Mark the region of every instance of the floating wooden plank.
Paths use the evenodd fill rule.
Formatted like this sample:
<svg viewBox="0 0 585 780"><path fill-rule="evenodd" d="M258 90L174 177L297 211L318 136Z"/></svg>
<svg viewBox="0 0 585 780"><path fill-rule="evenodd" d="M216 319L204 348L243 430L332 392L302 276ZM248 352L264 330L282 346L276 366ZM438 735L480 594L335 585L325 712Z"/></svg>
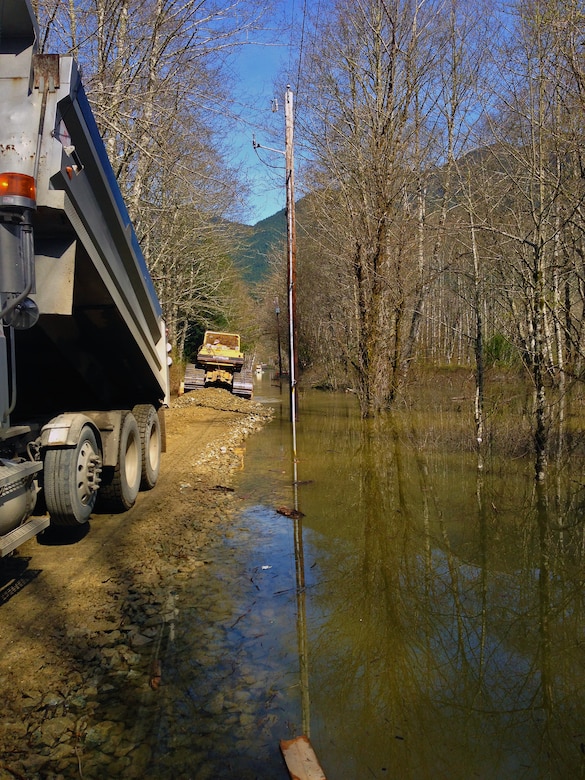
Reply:
<svg viewBox="0 0 585 780"><path fill-rule="evenodd" d="M292 740L280 740L280 747L291 778L291 780L326 780L326 777L307 736L302 735Z"/></svg>

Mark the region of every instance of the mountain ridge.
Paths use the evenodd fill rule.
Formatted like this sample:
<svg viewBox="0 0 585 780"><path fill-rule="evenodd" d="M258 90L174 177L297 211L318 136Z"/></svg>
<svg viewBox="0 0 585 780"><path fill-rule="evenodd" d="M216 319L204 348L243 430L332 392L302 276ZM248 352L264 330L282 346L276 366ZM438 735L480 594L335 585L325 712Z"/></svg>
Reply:
<svg viewBox="0 0 585 780"><path fill-rule="evenodd" d="M270 253L278 252L280 245L284 248L286 239L286 211L283 209L268 217L261 220L252 226L234 223L237 235L237 247L233 254L233 261L246 283L252 286L256 285L268 274Z"/></svg>

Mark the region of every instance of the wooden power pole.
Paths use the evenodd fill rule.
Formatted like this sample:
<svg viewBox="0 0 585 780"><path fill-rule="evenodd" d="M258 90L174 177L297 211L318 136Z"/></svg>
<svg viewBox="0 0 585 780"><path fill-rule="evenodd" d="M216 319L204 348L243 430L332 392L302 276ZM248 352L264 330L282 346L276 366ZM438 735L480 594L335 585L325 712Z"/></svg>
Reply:
<svg viewBox="0 0 585 780"><path fill-rule="evenodd" d="M298 370L298 360L296 344L296 235L294 189L294 153L293 149L294 135L293 102L293 94L291 88L287 85L285 97L285 153L286 189L287 245L288 299L289 317L289 353L291 422L298 420L298 403L297 392ZM296 458L296 432L293 424L293 443L294 455Z"/></svg>

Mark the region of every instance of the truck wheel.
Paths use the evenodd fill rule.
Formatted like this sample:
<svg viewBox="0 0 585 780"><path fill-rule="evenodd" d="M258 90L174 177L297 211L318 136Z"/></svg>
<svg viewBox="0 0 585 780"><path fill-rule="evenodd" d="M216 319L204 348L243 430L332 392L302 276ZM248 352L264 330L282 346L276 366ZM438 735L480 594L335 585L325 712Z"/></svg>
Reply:
<svg viewBox="0 0 585 780"><path fill-rule="evenodd" d="M141 482L141 490L151 490L157 482L160 470L162 446L161 426L158 414L154 406L147 404L142 404L134 407L132 412L137 422L139 431L142 451Z"/></svg>
<svg viewBox="0 0 585 780"><path fill-rule="evenodd" d="M104 470L104 478L100 491L100 509L111 512L123 512L131 508L134 504L140 488L142 458L141 453L140 435L137 422L132 413L126 412L122 417L120 429L117 465L108 473Z"/></svg>
<svg viewBox="0 0 585 780"><path fill-rule="evenodd" d="M83 425L76 447L47 449L44 458L44 492L46 505L52 521L58 525L75 525L87 522L95 505L101 470L101 455L94 431L88 425Z"/></svg>

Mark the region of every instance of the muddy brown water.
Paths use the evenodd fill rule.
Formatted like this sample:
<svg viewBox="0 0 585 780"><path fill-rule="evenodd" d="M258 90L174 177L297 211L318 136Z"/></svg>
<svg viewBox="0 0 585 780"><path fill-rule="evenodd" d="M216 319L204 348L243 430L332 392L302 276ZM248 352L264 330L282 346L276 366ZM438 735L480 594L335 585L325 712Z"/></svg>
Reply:
<svg viewBox="0 0 585 780"><path fill-rule="evenodd" d="M217 541L205 549L205 582L180 581L164 598L165 623L157 638L163 681L155 697L138 698L130 725L134 745L145 745L146 777L208 780L287 777L277 744L280 739L308 733L329 780L380 778L563 778L585 776L584 458L578 443L579 419L572 417L573 441L553 464L547 485L537 491L521 411L513 418L504 394L487 425L491 442L508 442L508 448L489 445L482 470L473 447L472 398L443 387L400 407L383 422L362 421L353 395L306 392L299 401L297 482L294 486L287 399L265 374L256 387L256 398L276 407L275 418L241 448L242 468L234 482L238 511ZM112 742L111 776L133 776L115 735L101 734L102 746ZM285 507L303 513L296 521L276 511ZM105 707L103 723L117 720Z"/></svg>

